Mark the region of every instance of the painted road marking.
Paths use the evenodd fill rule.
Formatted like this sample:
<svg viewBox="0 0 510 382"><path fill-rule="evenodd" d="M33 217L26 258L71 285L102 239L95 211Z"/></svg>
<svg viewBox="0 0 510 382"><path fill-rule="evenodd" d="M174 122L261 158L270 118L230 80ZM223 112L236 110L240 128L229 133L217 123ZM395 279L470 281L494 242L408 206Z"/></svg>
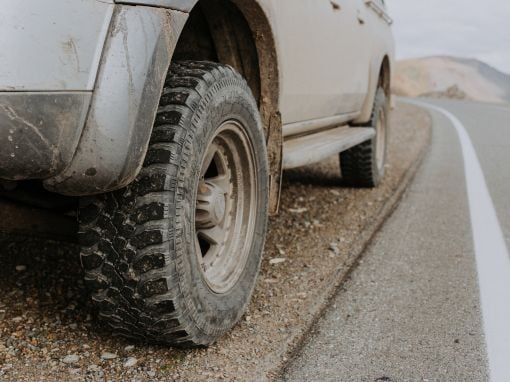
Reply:
<svg viewBox="0 0 510 382"><path fill-rule="evenodd" d="M481 303L491 382L510 382L510 259L503 235L478 157L466 129L456 116L444 109L424 102L405 100L406 102L437 111L448 118L456 130L462 147L463 158L469 204L474 245L481 298Z"/></svg>

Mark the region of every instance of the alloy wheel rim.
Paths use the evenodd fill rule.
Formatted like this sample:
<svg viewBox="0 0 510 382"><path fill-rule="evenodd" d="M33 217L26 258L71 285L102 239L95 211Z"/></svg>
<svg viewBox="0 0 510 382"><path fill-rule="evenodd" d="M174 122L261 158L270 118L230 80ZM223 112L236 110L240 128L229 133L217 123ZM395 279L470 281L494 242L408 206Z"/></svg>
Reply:
<svg viewBox="0 0 510 382"><path fill-rule="evenodd" d="M203 277L210 289L219 294L228 292L239 281L247 262L254 234L255 218L258 198L257 193L257 169L255 164L253 148L243 125L236 121L230 120L222 124L216 131L207 148L202 164L196 195L195 222L195 250Z"/></svg>

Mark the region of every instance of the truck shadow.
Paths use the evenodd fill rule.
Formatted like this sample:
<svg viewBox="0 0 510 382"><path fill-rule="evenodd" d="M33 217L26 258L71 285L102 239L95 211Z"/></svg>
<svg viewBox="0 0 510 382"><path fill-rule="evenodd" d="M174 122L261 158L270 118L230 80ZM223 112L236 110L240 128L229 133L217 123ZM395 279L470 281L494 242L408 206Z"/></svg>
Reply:
<svg viewBox="0 0 510 382"><path fill-rule="evenodd" d="M42 323L66 325L76 324L81 325L86 324L88 316L92 313L83 281L79 261L79 249L77 245L72 243L49 240L37 237L0 233L0 262L2 266L0 270L1 309L5 310L6 319L18 317L29 319Z"/></svg>
<svg viewBox="0 0 510 382"><path fill-rule="evenodd" d="M324 188L337 187L343 187L344 184L341 178L341 175L338 157L336 156L328 159L317 164L284 171L282 188L284 189L293 185L304 185Z"/></svg>

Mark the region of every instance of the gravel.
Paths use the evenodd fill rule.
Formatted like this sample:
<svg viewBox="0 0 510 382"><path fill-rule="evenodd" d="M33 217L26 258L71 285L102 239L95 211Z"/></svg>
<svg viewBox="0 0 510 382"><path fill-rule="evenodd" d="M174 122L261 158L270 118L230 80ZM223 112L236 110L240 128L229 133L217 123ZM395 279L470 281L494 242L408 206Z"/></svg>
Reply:
<svg viewBox="0 0 510 382"><path fill-rule="evenodd" d="M138 359L134 357L130 357L124 362L123 366L127 368L136 366L138 362Z"/></svg>
<svg viewBox="0 0 510 382"><path fill-rule="evenodd" d="M101 354L101 359L104 360L110 360L114 359L118 357L118 355L113 353L107 352L105 352Z"/></svg>
<svg viewBox="0 0 510 382"><path fill-rule="evenodd" d="M65 356L62 360L63 363L68 364L73 364L79 362L80 358L78 355L74 354L70 354L70 355Z"/></svg>
<svg viewBox="0 0 510 382"><path fill-rule="evenodd" d="M357 258L387 212L388 200L394 202L396 193L409 178L409 169L413 168L428 142L430 124L428 115L411 106L401 106L395 111L390 140L389 162L385 181L378 189L351 189L343 187L340 179L337 157L311 167L290 171L285 174L281 202L281 213L270 221L269 232L259 281L245 318L227 335L216 344L206 349L184 350L135 344L114 337L97 321L82 280L83 275L79 265L79 248L71 242L60 242L16 235L0 235L0 380L5 381L119 380L134 381L178 381L257 380L274 379L279 369L302 339Z"/></svg>

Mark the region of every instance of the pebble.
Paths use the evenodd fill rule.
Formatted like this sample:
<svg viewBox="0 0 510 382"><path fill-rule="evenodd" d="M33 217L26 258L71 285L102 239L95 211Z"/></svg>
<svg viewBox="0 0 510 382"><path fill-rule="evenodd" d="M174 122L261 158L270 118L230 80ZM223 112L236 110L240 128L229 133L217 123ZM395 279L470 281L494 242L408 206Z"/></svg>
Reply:
<svg viewBox="0 0 510 382"><path fill-rule="evenodd" d="M289 208L289 212L297 214L301 214L308 211L308 209L306 208Z"/></svg>
<svg viewBox="0 0 510 382"><path fill-rule="evenodd" d="M113 353L107 352L103 352L101 355L101 359L105 360L109 360L114 359L118 357L118 355Z"/></svg>
<svg viewBox="0 0 510 382"><path fill-rule="evenodd" d="M270 259L269 263L272 265L274 265L282 263L286 261L286 258L272 258L274 259Z"/></svg>
<svg viewBox="0 0 510 382"><path fill-rule="evenodd" d="M65 356L62 360L63 363L69 364L73 364L79 362L80 358L78 355L74 354L72 354Z"/></svg>
<svg viewBox="0 0 510 382"><path fill-rule="evenodd" d="M133 357L130 357L125 361L123 366L126 368L128 368L136 366L138 362L137 358Z"/></svg>
<svg viewBox="0 0 510 382"><path fill-rule="evenodd" d="M338 256L340 254L340 250L338 246L338 243L334 242L331 242L329 246L329 250L331 251L334 256Z"/></svg>
<svg viewBox="0 0 510 382"><path fill-rule="evenodd" d="M16 271L21 272L26 271L27 267L24 265L18 265L15 267Z"/></svg>
<svg viewBox="0 0 510 382"><path fill-rule="evenodd" d="M129 346L125 346L124 349L125 352L130 352L134 350L135 348L135 346L133 345L127 345Z"/></svg>

